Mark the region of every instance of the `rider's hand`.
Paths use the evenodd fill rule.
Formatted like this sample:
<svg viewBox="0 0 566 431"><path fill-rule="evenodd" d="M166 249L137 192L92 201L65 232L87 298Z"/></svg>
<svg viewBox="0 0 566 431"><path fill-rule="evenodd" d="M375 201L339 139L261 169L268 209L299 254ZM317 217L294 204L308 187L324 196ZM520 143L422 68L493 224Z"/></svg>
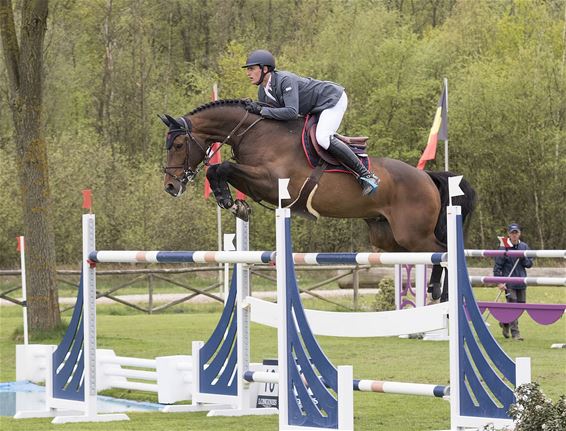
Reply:
<svg viewBox="0 0 566 431"><path fill-rule="evenodd" d="M502 283L501 283L497 285L497 288L502 291L505 291L506 289L506 285Z"/></svg>
<svg viewBox="0 0 566 431"><path fill-rule="evenodd" d="M255 114L260 115L262 107L256 102L252 101L251 101L249 102L248 102L245 108L248 112Z"/></svg>

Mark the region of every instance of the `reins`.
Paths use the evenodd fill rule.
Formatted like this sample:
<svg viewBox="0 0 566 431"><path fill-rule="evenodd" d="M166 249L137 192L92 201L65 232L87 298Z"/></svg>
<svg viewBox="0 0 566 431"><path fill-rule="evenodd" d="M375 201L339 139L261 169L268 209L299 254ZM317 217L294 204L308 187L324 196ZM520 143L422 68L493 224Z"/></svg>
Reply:
<svg viewBox="0 0 566 431"><path fill-rule="evenodd" d="M245 121L249 115L249 111L246 111L245 115L226 137L217 147L214 151L209 154L211 155L206 156L203 162L205 166L209 166L209 162L216 153L220 150L223 145L227 143L232 136L241 126ZM255 125L264 118L260 117L253 122L242 132L236 135L237 137L241 137Z"/></svg>

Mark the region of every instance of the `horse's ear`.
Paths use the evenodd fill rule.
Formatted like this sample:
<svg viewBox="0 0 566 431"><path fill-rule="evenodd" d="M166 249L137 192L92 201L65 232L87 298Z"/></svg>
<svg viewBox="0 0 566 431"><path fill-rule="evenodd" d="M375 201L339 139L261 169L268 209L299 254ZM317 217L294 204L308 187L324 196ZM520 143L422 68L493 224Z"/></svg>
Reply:
<svg viewBox="0 0 566 431"><path fill-rule="evenodd" d="M169 120L166 115L164 115L158 114L158 116L164 124L168 127L171 125Z"/></svg>
<svg viewBox="0 0 566 431"><path fill-rule="evenodd" d="M167 114L165 114L166 119L169 121L170 125L171 126L175 126L175 127L180 129L184 129L184 126L182 125L175 119L169 115Z"/></svg>

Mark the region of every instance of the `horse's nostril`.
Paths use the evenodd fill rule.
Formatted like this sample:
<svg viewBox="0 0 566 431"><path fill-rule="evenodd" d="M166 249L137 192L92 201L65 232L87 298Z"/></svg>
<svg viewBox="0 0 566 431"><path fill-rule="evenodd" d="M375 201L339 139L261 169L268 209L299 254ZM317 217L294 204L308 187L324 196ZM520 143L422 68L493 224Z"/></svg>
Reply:
<svg viewBox="0 0 566 431"><path fill-rule="evenodd" d="M173 184L172 183L168 183L165 187L165 191L170 194L174 196L176 196L177 193Z"/></svg>

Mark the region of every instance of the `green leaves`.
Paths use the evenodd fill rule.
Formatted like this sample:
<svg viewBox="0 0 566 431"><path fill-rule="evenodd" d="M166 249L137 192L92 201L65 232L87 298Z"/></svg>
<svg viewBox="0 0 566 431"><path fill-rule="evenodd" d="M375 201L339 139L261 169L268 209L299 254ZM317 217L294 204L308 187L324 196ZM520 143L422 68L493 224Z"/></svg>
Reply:
<svg viewBox="0 0 566 431"><path fill-rule="evenodd" d="M250 50L264 47L273 51L280 69L341 83L349 95L349 105L340 133L370 136L369 154L397 158L415 166L425 147L444 78L449 78L449 143L450 169L467 177L479 194L478 216L472 219L470 246L492 247L499 228L514 219L524 225L524 238L533 247L561 248L566 242L566 218L560 217L566 200L566 88L563 6L560 2L424 1L400 2L378 1L194 0L179 2L136 0L65 2L52 1L46 51L45 115L60 262L73 262L78 248L77 220L67 215L80 213L78 198L81 187L93 187L102 233L99 239L109 246L157 246L207 248L216 246L214 202L201 199L202 178L188 194L174 201L161 191L164 128L155 114L165 112L180 115L211 99L212 84L217 82L221 98L256 98L257 91L240 67ZM364 223L328 220L317 223L296 222L297 242L303 250L364 248L368 245ZM0 221L6 232L21 232L18 192L4 187L0 193ZM11 121L9 115L0 115L1 153L0 185L10 184L11 176ZM272 241L271 213L254 205L254 241L268 249ZM10 241L0 244L0 264L13 261ZM169 236L163 220L187 226L181 236ZM6 80L0 79L0 110L8 112ZM436 159L426 168L443 170L443 142L439 142ZM232 219L225 214L225 230L233 230ZM5 64L0 62L0 76L7 76Z"/></svg>

